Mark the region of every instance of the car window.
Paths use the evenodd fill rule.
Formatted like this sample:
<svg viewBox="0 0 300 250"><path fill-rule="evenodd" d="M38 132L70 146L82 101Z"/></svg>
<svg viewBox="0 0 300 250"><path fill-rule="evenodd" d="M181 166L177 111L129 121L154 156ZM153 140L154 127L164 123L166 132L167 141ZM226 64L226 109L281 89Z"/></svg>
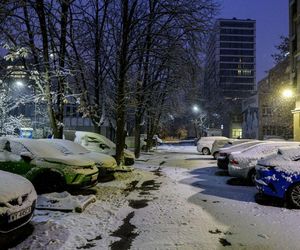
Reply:
<svg viewBox="0 0 300 250"><path fill-rule="evenodd" d="M100 143L98 139L93 137L88 136L88 142L91 143Z"/></svg>
<svg viewBox="0 0 300 250"><path fill-rule="evenodd" d="M13 154L20 155L22 153L29 152L30 154L30 152L25 146L18 142L11 141L9 142L8 140L8 144L6 146L5 150L6 150L13 153Z"/></svg>

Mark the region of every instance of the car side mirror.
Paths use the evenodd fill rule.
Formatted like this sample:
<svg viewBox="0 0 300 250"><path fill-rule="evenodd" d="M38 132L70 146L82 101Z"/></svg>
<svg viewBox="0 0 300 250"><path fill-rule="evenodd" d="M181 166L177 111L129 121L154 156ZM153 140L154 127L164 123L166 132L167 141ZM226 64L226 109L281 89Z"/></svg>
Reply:
<svg viewBox="0 0 300 250"><path fill-rule="evenodd" d="M26 162L29 162L33 160L33 155L27 152L23 152L25 153L21 153L20 155L22 159Z"/></svg>
<svg viewBox="0 0 300 250"><path fill-rule="evenodd" d="M105 144L101 143L99 146L102 150L103 149L110 148Z"/></svg>

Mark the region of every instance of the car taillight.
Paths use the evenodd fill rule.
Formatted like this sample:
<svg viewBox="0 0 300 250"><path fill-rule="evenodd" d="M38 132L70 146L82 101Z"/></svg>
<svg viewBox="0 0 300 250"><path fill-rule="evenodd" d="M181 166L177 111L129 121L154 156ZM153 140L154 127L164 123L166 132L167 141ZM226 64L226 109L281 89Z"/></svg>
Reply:
<svg viewBox="0 0 300 250"><path fill-rule="evenodd" d="M233 165L238 165L239 163L237 160L233 159L229 162Z"/></svg>

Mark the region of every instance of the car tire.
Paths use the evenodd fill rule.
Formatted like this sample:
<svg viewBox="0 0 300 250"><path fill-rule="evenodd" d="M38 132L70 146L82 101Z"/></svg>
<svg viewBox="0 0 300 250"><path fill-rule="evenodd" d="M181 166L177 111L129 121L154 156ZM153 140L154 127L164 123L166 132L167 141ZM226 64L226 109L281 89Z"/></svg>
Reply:
<svg viewBox="0 0 300 250"><path fill-rule="evenodd" d="M209 155L210 154L210 150L209 149L205 147L205 148L202 149L203 156L204 155Z"/></svg>
<svg viewBox="0 0 300 250"><path fill-rule="evenodd" d="M253 170L252 168L248 174L248 180L251 185L255 185L255 183L256 171L254 167Z"/></svg>
<svg viewBox="0 0 300 250"><path fill-rule="evenodd" d="M219 155L219 154L218 150L216 153L215 151L213 155L214 159L217 159Z"/></svg>
<svg viewBox="0 0 300 250"><path fill-rule="evenodd" d="M32 182L38 194L48 193L55 192L61 192L65 190L66 186L66 184L64 178L59 173L51 171L47 171L37 175Z"/></svg>
<svg viewBox="0 0 300 250"><path fill-rule="evenodd" d="M286 196L289 207L290 205L293 208L300 208L300 183L297 183L293 185L288 189Z"/></svg>
<svg viewBox="0 0 300 250"><path fill-rule="evenodd" d="M130 166L134 164L134 159L130 158L125 158L124 163L125 166Z"/></svg>
<svg viewBox="0 0 300 250"><path fill-rule="evenodd" d="M128 148L126 144L125 143L124 147L126 150Z"/></svg>
<svg viewBox="0 0 300 250"><path fill-rule="evenodd" d="M146 151L147 147L148 146L144 145L140 148L144 151Z"/></svg>

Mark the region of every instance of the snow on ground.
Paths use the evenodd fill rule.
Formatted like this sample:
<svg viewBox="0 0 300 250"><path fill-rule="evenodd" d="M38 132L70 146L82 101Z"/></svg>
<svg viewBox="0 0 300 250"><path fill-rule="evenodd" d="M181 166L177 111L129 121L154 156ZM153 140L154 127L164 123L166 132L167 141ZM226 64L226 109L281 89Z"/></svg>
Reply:
<svg viewBox="0 0 300 250"><path fill-rule="evenodd" d="M259 205L254 202L255 188L244 186L232 186L225 184L229 177L223 175L216 167L216 163L211 156L203 156L196 152L196 147L172 147L162 146L155 152L145 153L135 164L136 170L131 173L118 173L115 181L98 184L96 188L82 193L88 195L93 194L97 196L97 201L89 206L83 213L66 213L55 211L37 210L33 220L35 231L24 241L14 249L168 249L219 249L223 248L234 249L298 249L298 238L300 215L300 210L290 210L280 207L270 207Z"/></svg>

